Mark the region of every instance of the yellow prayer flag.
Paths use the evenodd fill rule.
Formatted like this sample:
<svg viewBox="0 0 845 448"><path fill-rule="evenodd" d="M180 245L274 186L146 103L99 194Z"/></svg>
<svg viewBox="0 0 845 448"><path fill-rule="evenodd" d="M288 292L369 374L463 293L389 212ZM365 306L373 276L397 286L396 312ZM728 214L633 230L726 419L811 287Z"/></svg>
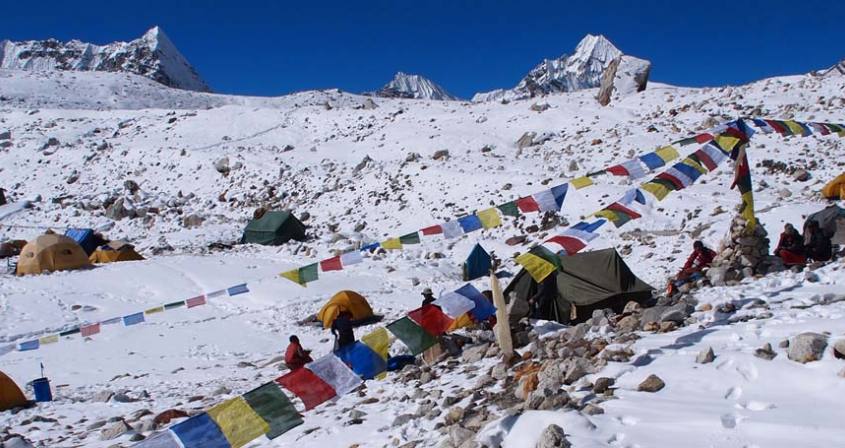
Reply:
<svg viewBox="0 0 845 448"><path fill-rule="evenodd" d="M648 182L641 185L641 189L649 192L655 196L659 200L657 201L662 201L671 191L665 186L661 184L652 182Z"/></svg>
<svg viewBox="0 0 845 448"><path fill-rule="evenodd" d="M287 279L292 281L298 284L303 284L300 282L299 275L299 271L298 269L294 269L292 270L280 273L279 276L280 276Z"/></svg>
<svg viewBox="0 0 845 448"><path fill-rule="evenodd" d="M446 332L449 333L462 328L472 326L474 322L471 317L470 313L464 313L454 320L447 330Z"/></svg>
<svg viewBox="0 0 845 448"><path fill-rule="evenodd" d="M841 131L836 134L840 137L841 137L845 138L845 131Z"/></svg>
<svg viewBox="0 0 845 448"><path fill-rule="evenodd" d="M736 137L724 134L720 134L715 136L713 140L717 143L718 146L722 148L725 152L729 152L733 150L736 145L741 141Z"/></svg>
<svg viewBox="0 0 845 448"><path fill-rule="evenodd" d="M604 209L600 211L595 213L594 212L594 216L604 218L608 220L608 221L615 222L618 218L616 214L612 210Z"/></svg>
<svg viewBox="0 0 845 448"><path fill-rule="evenodd" d="M747 225L750 229L754 229L756 227L757 221L754 211L753 191L748 191L742 194L742 199L743 203L740 215L747 221Z"/></svg>
<svg viewBox="0 0 845 448"><path fill-rule="evenodd" d="M679 157L678 151L672 146L665 146L656 150L655 153L665 162L669 162Z"/></svg>
<svg viewBox="0 0 845 448"><path fill-rule="evenodd" d="M390 345L388 332L384 327L380 327L365 336L361 337L361 341L385 360L388 358Z"/></svg>
<svg viewBox="0 0 845 448"><path fill-rule="evenodd" d="M380 243L382 248L389 250L395 250L402 249L402 244L399 238L390 238Z"/></svg>
<svg viewBox="0 0 845 448"><path fill-rule="evenodd" d="M706 168L705 168L700 164L693 159L688 157L682 161L682 163L691 167L692 167L702 174L706 174L707 172Z"/></svg>
<svg viewBox="0 0 845 448"><path fill-rule="evenodd" d="M212 418L233 448L239 448L270 431L270 428L267 422L258 415L248 404L243 398L239 396L219 404L213 407L207 411L208 415Z"/></svg>
<svg viewBox="0 0 845 448"><path fill-rule="evenodd" d="M54 334L52 335L44 336L39 339L39 344L42 345L50 344L58 342L59 338L58 334Z"/></svg>
<svg viewBox="0 0 845 448"><path fill-rule="evenodd" d="M158 313L164 311L164 306L160 306L158 307L151 308L149 309L144 311L144 314L147 315Z"/></svg>
<svg viewBox="0 0 845 448"><path fill-rule="evenodd" d="M805 132L804 128L794 121L790 120L785 120L783 123L791 130L793 134L798 135L803 135Z"/></svg>
<svg viewBox="0 0 845 448"><path fill-rule="evenodd" d="M574 188L579 189L581 189L588 186L593 185L593 182L591 178L586 176L583 176L578 178L574 179L570 182Z"/></svg>
<svg viewBox="0 0 845 448"><path fill-rule="evenodd" d="M498 211L496 207L492 207L485 210L480 211L476 214L481 222L484 229L487 229L497 227L501 225L501 218Z"/></svg>
<svg viewBox="0 0 845 448"><path fill-rule="evenodd" d="M536 282L541 282L549 275L557 269L555 265L540 257L529 252L519 255L515 260L516 262L524 267Z"/></svg>

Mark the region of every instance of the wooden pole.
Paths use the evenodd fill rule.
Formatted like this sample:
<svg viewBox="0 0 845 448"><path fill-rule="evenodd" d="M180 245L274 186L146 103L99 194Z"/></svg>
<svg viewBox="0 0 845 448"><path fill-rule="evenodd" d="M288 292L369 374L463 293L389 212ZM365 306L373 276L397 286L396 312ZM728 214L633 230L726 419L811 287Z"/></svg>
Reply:
<svg viewBox="0 0 845 448"><path fill-rule="evenodd" d="M491 270L490 278L491 282L491 289L494 305L496 308L496 318L497 322L494 328L494 333L501 352L505 361L510 360L514 353L506 304L504 298L503 293L498 280L493 270Z"/></svg>

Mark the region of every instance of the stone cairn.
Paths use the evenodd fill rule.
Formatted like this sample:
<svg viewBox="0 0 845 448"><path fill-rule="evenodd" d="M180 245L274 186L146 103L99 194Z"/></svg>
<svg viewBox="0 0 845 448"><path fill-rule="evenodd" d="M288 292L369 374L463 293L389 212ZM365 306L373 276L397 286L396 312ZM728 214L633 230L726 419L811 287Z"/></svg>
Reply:
<svg viewBox="0 0 845 448"><path fill-rule="evenodd" d="M712 285L734 284L745 278L785 269L780 257L769 255L770 240L767 232L759 221L752 231L748 226L747 221L738 215L732 221L729 235L722 244L708 272L708 277Z"/></svg>

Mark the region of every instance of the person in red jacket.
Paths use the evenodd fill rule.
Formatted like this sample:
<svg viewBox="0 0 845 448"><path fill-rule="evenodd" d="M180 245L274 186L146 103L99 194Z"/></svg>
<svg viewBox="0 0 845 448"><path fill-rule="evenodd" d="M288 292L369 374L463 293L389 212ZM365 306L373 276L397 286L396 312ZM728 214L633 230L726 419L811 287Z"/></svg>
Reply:
<svg viewBox="0 0 845 448"><path fill-rule="evenodd" d="M784 232L780 236L779 242L774 252L775 255L781 258L786 266L802 265L806 263L806 258L804 254L804 238L792 225L787 223L784 228Z"/></svg>
<svg viewBox="0 0 845 448"><path fill-rule="evenodd" d="M285 364L292 370L296 370L303 367L307 364L313 361L313 360L310 356L311 351L303 349L297 336L292 334L289 339L290 343L286 349L285 358Z"/></svg>
<svg viewBox="0 0 845 448"><path fill-rule="evenodd" d="M715 251L708 248L704 245L702 241L695 241L693 245L694 250L690 255L682 269L677 275L675 280L669 282L667 293L673 295L677 288L686 283L695 281L703 277L703 270L709 267L716 255Z"/></svg>

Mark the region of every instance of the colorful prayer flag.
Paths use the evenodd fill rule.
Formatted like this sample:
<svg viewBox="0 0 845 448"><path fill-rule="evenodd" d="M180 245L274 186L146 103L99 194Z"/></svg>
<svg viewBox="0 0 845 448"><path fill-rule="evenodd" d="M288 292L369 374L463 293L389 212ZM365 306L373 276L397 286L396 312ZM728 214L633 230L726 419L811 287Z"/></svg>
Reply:
<svg viewBox="0 0 845 448"><path fill-rule="evenodd" d="M440 295L441 296L432 303L442 309L442 312L452 319L455 319L475 308L474 302L467 298L455 292L447 292Z"/></svg>
<svg viewBox="0 0 845 448"><path fill-rule="evenodd" d="M430 347L437 343L436 339L408 317L406 316L387 325L386 328L409 348L412 354L416 356L423 352Z"/></svg>
<svg viewBox="0 0 845 448"><path fill-rule="evenodd" d="M206 299L210 299L222 296L226 294L227 292L225 289L223 289L215 291L205 294Z"/></svg>
<svg viewBox="0 0 845 448"><path fill-rule="evenodd" d="M402 250L402 244L399 238L390 238L380 243L381 247L387 250Z"/></svg>
<svg viewBox="0 0 845 448"><path fill-rule="evenodd" d="M655 170L665 165L666 162L659 156L655 152L651 152L640 156L639 159L651 170Z"/></svg>
<svg viewBox="0 0 845 448"><path fill-rule="evenodd" d="M310 370L306 368L298 368L276 379L276 382L290 391L303 401L306 410L309 410L336 396L335 390L328 384Z"/></svg>
<svg viewBox="0 0 845 448"><path fill-rule="evenodd" d="M110 325L117 324L122 322L122 317L115 317L100 322L101 325Z"/></svg>
<svg viewBox="0 0 845 448"><path fill-rule="evenodd" d="M158 306L146 310L144 311L144 315L149 315L164 312L164 306Z"/></svg>
<svg viewBox="0 0 845 448"><path fill-rule="evenodd" d="M575 189L581 189L591 185L593 185L593 180L589 177L583 176L574 179L570 182Z"/></svg>
<svg viewBox="0 0 845 448"><path fill-rule="evenodd" d="M462 229L463 233L469 233L482 228L482 224L480 220L476 215L472 214L467 216L462 217L457 220Z"/></svg>
<svg viewBox="0 0 845 448"><path fill-rule="evenodd" d="M70 336L76 334L80 332L80 328L78 325L70 328L66 330L60 332L57 334L61 337Z"/></svg>
<svg viewBox="0 0 845 448"><path fill-rule="evenodd" d="M129 326L139 324L145 322L144 313L140 312L129 315L125 316L124 315L123 320L124 326Z"/></svg>
<svg viewBox="0 0 845 448"><path fill-rule="evenodd" d="M427 236L439 234L443 233L443 228L439 225L433 225L435 226L431 226L421 229L422 234Z"/></svg>
<svg viewBox="0 0 845 448"><path fill-rule="evenodd" d="M232 448L239 448L268 432L270 428L268 424L248 405L244 398L239 396L220 403L208 410L207 413L211 419L215 422L228 441Z"/></svg>
<svg viewBox="0 0 845 448"><path fill-rule="evenodd" d="M237 285L227 288L227 293L230 297L233 296L241 294L248 293L249 291L248 287L246 283L241 284Z"/></svg>
<svg viewBox="0 0 845 448"><path fill-rule="evenodd" d="M674 147L670 145L671 146L665 146L660 148L655 151L655 154L659 157L666 163L667 163L679 157L679 153Z"/></svg>
<svg viewBox="0 0 845 448"><path fill-rule="evenodd" d="M39 340L30 340L32 341L28 341L20 343L18 347L18 351L25 351L34 350L38 349L40 345Z"/></svg>
<svg viewBox="0 0 845 448"><path fill-rule="evenodd" d="M136 444L132 445L132 448L182 448L174 433L170 429L156 433Z"/></svg>
<svg viewBox="0 0 845 448"><path fill-rule="evenodd" d="M469 283L454 291L461 295L472 301L474 304L474 308L468 312L476 322L481 322L485 321L495 314L496 310L491 301L480 292L471 284Z"/></svg>
<svg viewBox="0 0 845 448"><path fill-rule="evenodd" d="M365 344L359 341L355 342L339 349L335 353L342 361L351 367L352 371L360 377L366 380L373 379L386 370L386 360Z"/></svg>
<svg viewBox="0 0 845 448"><path fill-rule="evenodd" d="M562 207L566 196L568 192L569 183L565 183L552 187L551 190L557 204L557 208L559 211Z"/></svg>
<svg viewBox="0 0 845 448"><path fill-rule="evenodd" d="M99 323L83 326L79 329L82 337L88 337L100 333L101 328Z"/></svg>
<svg viewBox="0 0 845 448"><path fill-rule="evenodd" d="M334 354L328 354L306 365L305 368L311 371L322 380L333 388L337 395L344 395L356 389L362 382L361 378L354 373L343 361Z"/></svg>
<svg viewBox="0 0 845 448"><path fill-rule="evenodd" d="M551 188L534 194L533 198L538 205L540 212L555 211L559 209L557 202Z"/></svg>
<svg viewBox="0 0 845 448"><path fill-rule="evenodd" d="M418 232L413 232L408 234L400 236L399 239L402 245L407 245L420 244L421 240Z"/></svg>
<svg viewBox="0 0 845 448"><path fill-rule="evenodd" d="M170 428L179 440L184 448L230 448L230 444L220 429L207 413L201 413L175 425Z"/></svg>
<svg viewBox="0 0 845 448"><path fill-rule="evenodd" d="M170 310L178 308L186 305L186 301L184 300L179 300L181 301L172 302L164 305L165 310Z"/></svg>
<svg viewBox="0 0 845 448"><path fill-rule="evenodd" d="M572 255L578 252L587 245L581 240L572 236L562 235L558 235L550 238L542 244L547 247L553 246L552 252L557 253L562 252L566 255Z"/></svg>
<svg viewBox="0 0 845 448"><path fill-rule="evenodd" d="M506 216L517 217L520 215L519 209L515 201L511 201L504 204L502 204L497 207L502 214Z"/></svg>
<svg viewBox="0 0 845 448"><path fill-rule="evenodd" d="M448 316L437 306L431 304L427 304L408 313L408 317L410 318L432 336L439 336L445 333L447 329L451 326L453 320Z"/></svg>
<svg viewBox="0 0 845 448"><path fill-rule="evenodd" d="M45 345L49 344L56 343L59 341L59 335L57 334L52 334L54 335L50 335L44 336L38 339L40 345Z"/></svg>
<svg viewBox="0 0 845 448"><path fill-rule="evenodd" d="M786 120L782 122L785 126L789 128L792 134L805 136L805 129L798 123L792 120Z"/></svg>
<svg viewBox="0 0 845 448"><path fill-rule="evenodd" d="M462 228L459 222L455 220L443 223L442 225L444 237L449 238L455 238L460 236L464 233Z"/></svg>
<svg viewBox="0 0 845 448"><path fill-rule="evenodd" d="M360 263L363 261L363 257L360 251L356 250L352 250L354 251L347 252L340 255L340 261L344 267Z"/></svg>
<svg viewBox="0 0 845 448"><path fill-rule="evenodd" d="M520 212L524 213L539 212L539 206L533 198L529 196L517 199L516 205Z"/></svg>
<svg viewBox="0 0 845 448"><path fill-rule="evenodd" d="M340 256L336 256L320 261L320 269L324 272L334 271L338 271L343 269Z"/></svg>
<svg viewBox="0 0 845 448"><path fill-rule="evenodd" d="M186 300L187 309L188 308L192 308L198 306L204 305L207 303L206 298L205 296L198 296Z"/></svg>
<svg viewBox="0 0 845 448"><path fill-rule="evenodd" d="M742 203L740 214L746 221L749 229L754 229L756 225L756 217L754 213L754 205L750 172L750 168L745 149L745 145L742 145L731 155L735 162L735 171L734 180L731 189L736 186L741 193Z"/></svg>
<svg viewBox="0 0 845 448"><path fill-rule="evenodd" d="M243 395L244 399L253 410L257 414L268 424L269 429L265 435L271 440L285 433L291 429L303 423L303 419L292 403L276 383L267 383Z"/></svg>
<svg viewBox="0 0 845 448"><path fill-rule="evenodd" d="M519 256L515 259L516 263L520 264L532 277L537 283L541 282L549 275L554 272L559 268L560 264L558 257L548 249L538 246Z"/></svg>
<svg viewBox="0 0 845 448"><path fill-rule="evenodd" d="M369 347L386 361L389 354L389 336L387 330L383 327L379 327L368 334L361 337L361 341Z"/></svg>
<svg viewBox="0 0 845 448"><path fill-rule="evenodd" d="M500 226L502 222L497 208L493 207L477 212L477 215L484 229L488 229Z"/></svg>

